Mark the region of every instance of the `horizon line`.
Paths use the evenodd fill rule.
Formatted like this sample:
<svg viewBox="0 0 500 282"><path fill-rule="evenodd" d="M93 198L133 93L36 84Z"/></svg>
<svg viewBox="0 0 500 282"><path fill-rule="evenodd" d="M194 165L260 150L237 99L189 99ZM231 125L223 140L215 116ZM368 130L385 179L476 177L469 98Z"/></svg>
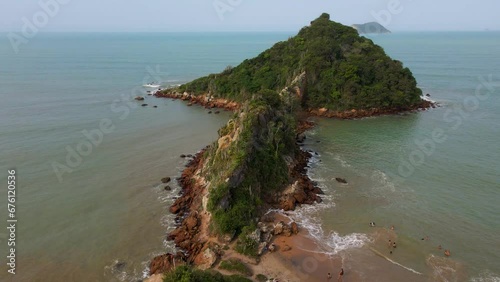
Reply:
<svg viewBox="0 0 500 282"><path fill-rule="evenodd" d="M103 31L91 30L51 30L49 31L40 31L40 33L297 33L297 30L221 30L196 30L174 31L139 31L129 31L107 30ZM396 29L394 30L390 30L391 33L404 32L496 32L500 31L500 29L485 29L463 30L425 30L403 29ZM0 30L0 33L21 33L22 31L5 31Z"/></svg>

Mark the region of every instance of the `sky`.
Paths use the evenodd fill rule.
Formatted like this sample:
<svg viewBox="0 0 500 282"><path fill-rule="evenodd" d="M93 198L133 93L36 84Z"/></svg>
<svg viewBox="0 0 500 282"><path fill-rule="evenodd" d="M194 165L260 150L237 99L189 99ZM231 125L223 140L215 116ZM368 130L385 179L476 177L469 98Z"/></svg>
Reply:
<svg viewBox="0 0 500 282"><path fill-rule="evenodd" d="M332 20L348 25L373 21L377 21L393 31L458 30L500 30L500 0L323 0L145 0L141 1L135 0L0 0L0 32L18 32L31 25L44 31L127 32L146 32L227 31L296 31L325 12L330 14Z"/></svg>

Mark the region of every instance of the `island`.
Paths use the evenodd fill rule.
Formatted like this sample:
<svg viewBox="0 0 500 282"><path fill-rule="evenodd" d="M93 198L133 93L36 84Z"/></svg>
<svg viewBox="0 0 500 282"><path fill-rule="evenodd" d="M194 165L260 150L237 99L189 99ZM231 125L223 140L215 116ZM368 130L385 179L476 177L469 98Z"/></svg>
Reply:
<svg viewBox="0 0 500 282"><path fill-rule="evenodd" d="M353 28L357 30L360 34L383 34L392 33L382 25L377 22L367 22L369 23L361 24L356 24L352 25Z"/></svg>
<svg viewBox="0 0 500 282"><path fill-rule="evenodd" d="M165 281L267 281L259 270L275 266L258 264L261 258L276 249L275 240L297 235L302 227L267 213L273 209L291 211L302 205L321 203L323 191L307 176L307 164L313 152L301 150L301 145L306 137L303 133L314 125L307 117L316 116L348 119L426 109L432 105L424 100L411 71L400 62L389 58L382 49L350 27L331 21L329 14L323 14L308 26L301 29L297 35L275 45L254 58L246 60L236 67L229 66L220 73L206 76L180 86L156 92L155 97L181 99L189 104L235 111L234 117L218 132L218 139L191 158L178 180L183 192L170 208L170 212L176 215L176 229L168 234L168 239L174 241L179 252L165 254L154 258L149 265L150 275L161 275ZM241 257L246 257L254 261L251 267ZM236 273L236 276L225 276L221 274ZM294 246L283 245L283 250Z"/></svg>

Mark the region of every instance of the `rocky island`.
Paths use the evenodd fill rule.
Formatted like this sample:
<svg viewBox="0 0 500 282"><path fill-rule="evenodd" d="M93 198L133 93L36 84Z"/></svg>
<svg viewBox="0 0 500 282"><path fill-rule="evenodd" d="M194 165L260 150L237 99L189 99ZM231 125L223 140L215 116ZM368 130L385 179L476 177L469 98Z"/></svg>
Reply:
<svg viewBox="0 0 500 282"><path fill-rule="evenodd" d="M233 118L219 130L219 139L193 157L178 180L182 188L182 194L169 209L176 215L177 228L167 236L178 246L178 253L159 256L150 261L150 275L163 275L165 281L250 281L245 276L256 281L266 281L262 274L253 272L259 267L248 267L244 258L250 258L257 266L262 256L276 248L273 242L280 236L288 237L298 233L301 227L293 222L287 223L266 213L271 209L293 210L297 207L321 202L322 191L308 178L306 168L311 153L300 150L300 145L304 139L303 132L313 125L306 120L309 115L342 118L355 118L423 109L432 105L421 98L422 92L417 86L411 71L399 62L388 57L383 50L369 39L360 37L354 29L329 20L329 14L324 14L300 31L297 36L278 43L255 58L247 60L235 67L227 67L222 73L209 75L178 87L157 92L154 96L179 99L210 108L221 108L236 112ZM243 276L224 276L219 273L237 273Z"/></svg>
<svg viewBox="0 0 500 282"><path fill-rule="evenodd" d="M357 30L360 34L383 34L392 33L382 25L377 22L367 22L369 23L361 24L356 24L352 25L353 28Z"/></svg>

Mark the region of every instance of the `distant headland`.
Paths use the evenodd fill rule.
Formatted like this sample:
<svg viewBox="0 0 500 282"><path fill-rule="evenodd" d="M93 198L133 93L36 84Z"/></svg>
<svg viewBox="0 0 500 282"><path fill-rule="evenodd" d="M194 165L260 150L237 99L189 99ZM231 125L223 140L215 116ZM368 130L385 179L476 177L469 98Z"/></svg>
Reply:
<svg viewBox="0 0 500 282"><path fill-rule="evenodd" d="M376 22L367 22L369 23L361 24L353 24L352 27L357 30L360 34L384 34L391 33L391 31L385 28L385 27L380 24Z"/></svg>

